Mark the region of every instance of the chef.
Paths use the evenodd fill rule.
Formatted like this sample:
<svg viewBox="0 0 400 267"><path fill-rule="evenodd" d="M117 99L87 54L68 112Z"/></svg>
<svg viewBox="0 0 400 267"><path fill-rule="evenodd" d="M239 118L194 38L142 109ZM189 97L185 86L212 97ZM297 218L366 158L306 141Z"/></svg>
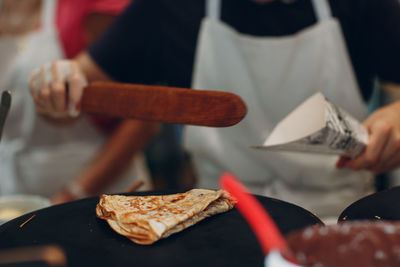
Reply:
<svg viewBox="0 0 400 267"><path fill-rule="evenodd" d="M35 108L31 100L28 89L27 77L32 70L52 60L56 60L64 57L63 49L59 39L55 21L58 1L48 0L41 1L25 1L21 3L21 7L29 8L29 4L39 3L37 12L41 18L37 22L33 19L26 24L33 24L32 30L27 33L10 37L7 32L3 31L2 40L13 39L17 48L15 55L4 67L7 71L7 75L1 80L2 90L6 88L12 92L12 102L3 137L0 147L0 167L2 174L0 181L0 195L17 194L25 193L30 194L37 194L48 197L52 196L56 193L75 176L77 171L83 167L104 141L104 137L85 119L81 119L71 127L67 134L62 127L53 127L49 121L35 114ZM34 12L27 14L16 13L15 17L10 17L13 13L9 11L9 18L2 14L4 25L6 20L18 24L24 22L23 14L26 18L35 17ZM10 57L10 53L6 50L0 51ZM85 152L77 152L78 147ZM3 2L4 8L8 8Z"/></svg>
<svg viewBox="0 0 400 267"><path fill-rule="evenodd" d="M126 148L131 149L131 143L117 137L122 135L127 127L122 125L109 136L105 135L86 115L77 120L61 125L37 114L29 92L28 77L33 70L51 61L71 56L81 50L105 28L111 19L115 17L129 3L123 0L113 1L107 0L85 1L77 0L78 6L71 7L73 1L37 0L14 1L4 0L0 2L0 88L10 90L12 95L12 101L0 146L0 195L23 194L41 195L52 199L55 204L107 191L121 192L134 183L133 179L140 175L149 190L149 184L136 159L132 167L129 166L130 156ZM85 190L81 184L89 182L93 191ZM118 182L112 183L110 176L121 178ZM103 175L107 176L107 184L102 181ZM117 157L122 154L126 160L122 160ZM94 31L87 32L94 29L93 24L97 24ZM68 22L73 17L74 23Z"/></svg>
<svg viewBox="0 0 400 267"><path fill-rule="evenodd" d="M185 146L192 153L198 174L200 187L217 188L219 173L229 170L242 179L252 192L296 203L323 217L337 216L345 206L374 190L373 174L395 169L399 166L400 102L384 107L367 118L366 103L370 96L374 77L392 84L400 83L400 69L395 66L400 59L400 29L400 8L397 0L334 0L228 0L139 0L132 4L101 39L73 61L55 63L52 68L34 73L31 79L31 92L39 112L53 116L75 116L78 112L80 98L86 81L113 79L121 82L152 84L230 91L241 96L247 104L248 114L242 122L235 126L223 129L195 127L186 127L184 137ZM317 91L323 92L329 99L363 122L370 134L367 150L355 160L328 156L257 151L248 147L263 142L277 122L303 101ZM57 86L42 79L43 73L58 73ZM64 84L69 84L68 105L63 104L66 92Z"/></svg>

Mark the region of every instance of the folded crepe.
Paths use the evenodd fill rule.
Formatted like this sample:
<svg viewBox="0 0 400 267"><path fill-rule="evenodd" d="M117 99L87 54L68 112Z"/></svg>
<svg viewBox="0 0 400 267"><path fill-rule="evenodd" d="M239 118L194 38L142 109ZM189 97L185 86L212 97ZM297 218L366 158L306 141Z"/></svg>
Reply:
<svg viewBox="0 0 400 267"><path fill-rule="evenodd" d="M97 217L106 220L112 229L136 243L141 244L151 244L158 240L191 226L207 217L230 210L234 206L235 201L226 191L222 190L217 191L201 189L195 189L182 193L170 195L152 196L134 196L112 195L101 195L100 200L96 208Z"/></svg>

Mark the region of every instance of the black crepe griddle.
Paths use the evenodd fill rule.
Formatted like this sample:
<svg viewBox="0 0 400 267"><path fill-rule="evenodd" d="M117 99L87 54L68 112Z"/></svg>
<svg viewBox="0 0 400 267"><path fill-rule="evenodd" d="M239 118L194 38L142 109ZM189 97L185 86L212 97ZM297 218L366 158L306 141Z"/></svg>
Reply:
<svg viewBox="0 0 400 267"><path fill-rule="evenodd" d="M378 192L365 197L355 202L345 209L339 217L339 221L354 220L400 220L400 187L394 187L389 189Z"/></svg>
<svg viewBox="0 0 400 267"><path fill-rule="evenodd" d="M67 255L68 266L229 266L263 266L264 257L256 238L244 219L236 209L205 219L197 224L167 238L156 242L152 245L138 245L113 231L105 221L96 217L95 212L95 207L99 199L95 197L46 208L17 218L5 224L0 227L0 250L15 247L54 244L61 246ZM312 224L321 223L318 218L304 209L288 203L265 197L257 196L258 199L277 223L281 231L285 234ZM20 225L33 216L37 215L21 228ZM133 195L148 195L151 193L136 193ZM153 196L164 192L152 193Z"/></svg>

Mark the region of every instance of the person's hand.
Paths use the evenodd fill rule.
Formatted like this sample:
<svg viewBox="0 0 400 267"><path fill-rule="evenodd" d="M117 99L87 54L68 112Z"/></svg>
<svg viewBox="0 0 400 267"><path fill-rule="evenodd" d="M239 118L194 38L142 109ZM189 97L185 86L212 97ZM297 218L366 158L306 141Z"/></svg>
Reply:
<svg viewBox="0 0 400 267"><path fill-rule="evenodd" d="M65 186L61 191L54 195L51 199L52 204L59 204L76 200L84 198L91 196L86 192L81 183L77 182L78 181L73 181Z"/></svg>
<svg viewBox="0 0 400 267"><path fill-rule="evenodd" d="M72 195L68 190L63 190L51 197L51 201L52 205L62 204L63 203L70 202L78 199Z"/></svg>
<svg viewBox="0 0 400 267"><path fill-rule="evenodd" d="M379 109L363 122L369 133L369 140L365 152L355 159L352 159L341 157L337 163L337 168L350 168L355 170L366 169L378 173L390 171L395 169L400 166L400 101L399 101Z"/></svg>
<svg viewBox="0 0 400 267"><path fill-rule="evenodd" d="M87 80L77 63L71 60L59 60L45 65L38 69L34 70L31 74L29 81L30 90L37 109L39 113L57 118L75 117L79 115L79 105L82 95L84 87L87 85Z"/></svg>

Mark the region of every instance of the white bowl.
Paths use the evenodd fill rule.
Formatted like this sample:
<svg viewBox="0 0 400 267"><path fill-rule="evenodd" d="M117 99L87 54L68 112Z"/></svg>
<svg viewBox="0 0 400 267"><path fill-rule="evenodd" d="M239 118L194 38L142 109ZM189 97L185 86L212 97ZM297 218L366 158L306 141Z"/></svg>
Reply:
<svg viewBox="0 0 400 267"><path fill-rule="evenodd" d="M50 206L51 204L50 200L46 198L40 196L34 195L9 195L7 196L0 196L0 225L6 222L15 218L23 215L30 212Z"/></svg>

